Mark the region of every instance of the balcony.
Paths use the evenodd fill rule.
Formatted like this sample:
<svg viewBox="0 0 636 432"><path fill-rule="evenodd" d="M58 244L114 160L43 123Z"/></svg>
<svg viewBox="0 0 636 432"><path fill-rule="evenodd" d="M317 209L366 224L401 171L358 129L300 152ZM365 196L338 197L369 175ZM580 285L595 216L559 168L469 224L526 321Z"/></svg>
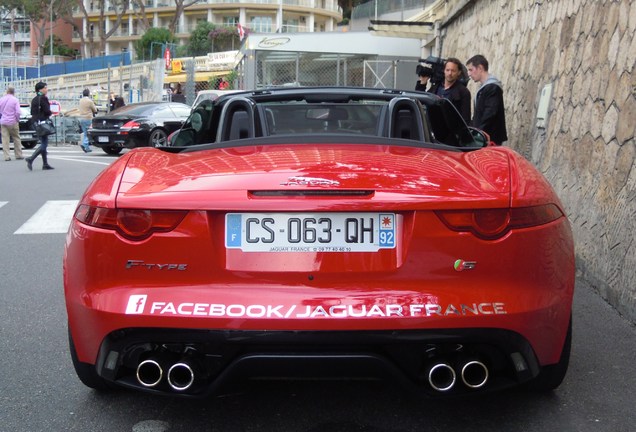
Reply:
<svg viewBox="0 0 636 432"><path fill-rule="evenodd" d="M0 42L5 43L11 43L12 41L17 43L30 42L30 33L26 32L15 32L12 40L12 35L8 32L4 31L0 36Z"/></svg>
<svg viewBox="0 0 636 432"><path fill-rule="evenodd" d="M301 7L316 10L317 12L342 13L342 11L338 4L337 0L198 0L194 5L235 5L239 7L256 4L267 5L271 5L273 9L277 9L282 1L283 7ZM146 0L145 5L145 9L169 9L174 10L174 5L168 0ZM99 14L101 10L98 1L88 5L86 9L89 14ZM117 8L113 5L108 5L105 9L106 14L112 14L117 12ZM129 11L135 10L139 9L134 2L129 5ZM73 7L73 15L78 15L82 13L78 7Z"/></svg>

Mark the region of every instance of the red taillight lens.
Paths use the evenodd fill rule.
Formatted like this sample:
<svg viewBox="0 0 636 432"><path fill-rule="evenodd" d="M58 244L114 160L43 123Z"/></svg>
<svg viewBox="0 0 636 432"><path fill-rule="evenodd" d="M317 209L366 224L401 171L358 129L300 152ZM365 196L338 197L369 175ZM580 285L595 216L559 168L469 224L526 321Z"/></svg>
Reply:
<svg viewBox="0 0 636 432"><path fill-rule="evenodd" d="M170 211L127 209L110 209L98 207L92 207L85 205L80 205L75 214L75 218L82 223L99 228L114 230L124 237L136 241L144 240L154 233L161 232L168 232L174 230L184 218L188 211Z"/></svg>
<svg viewBox="0 0 636 432"><path fill-rule="evenodd" d="M465 232L471 232L479 238L490 240L501 238L512 229L529 227L542 225L553 221L563 216L561 210L554 204L522 208L502 209L458 210L439 211L435 212L445 225L454 231Z"/></svg>
<svg viewBox="0 0 636 432"><path fill-rule="evenodd" d="M134 121L129 121L123 125L122 128L123 129L135 129L140 128L140 124L138 122Z"/></svg>

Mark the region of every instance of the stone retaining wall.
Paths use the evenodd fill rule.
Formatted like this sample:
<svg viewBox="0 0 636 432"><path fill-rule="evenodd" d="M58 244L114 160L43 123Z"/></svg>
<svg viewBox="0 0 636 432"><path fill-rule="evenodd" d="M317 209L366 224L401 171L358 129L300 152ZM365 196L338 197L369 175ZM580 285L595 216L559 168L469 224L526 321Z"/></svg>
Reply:
<svg viewBox="0 0 636 432"><path fill-rule="evenodd" d="M475 54L484 54L490 63L490 72L504 83L509 146L516 149L538 166L560 195L572 223L575 236L578 276L587 280L623 315L636 323L636 137L636 0L476 0L455 2L455 8L441 25L441 57L455 56L465 61ZM546 84L553 84L545 128L538 127L536 118L540 95ZM472 82L468 87L474 96L477 86Z"/></svg>

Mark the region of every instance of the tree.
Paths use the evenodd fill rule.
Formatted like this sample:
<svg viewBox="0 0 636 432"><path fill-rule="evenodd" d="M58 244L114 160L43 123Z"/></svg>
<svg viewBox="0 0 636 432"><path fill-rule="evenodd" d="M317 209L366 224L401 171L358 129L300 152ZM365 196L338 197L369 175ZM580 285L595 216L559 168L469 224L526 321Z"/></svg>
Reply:
<svg viewBox="0 0 636 432"><path fill-rule="evenodd" d="M64 44L60 37L54 34L53 39L53 54L59 56L74 57L79 53L74 49ZM48 37L43 48L45 53L50 53L50 40Z"/></svg>
<svg viewBox="0 0 636 432"><path fill-rule="evenodd" d="M86 43L86 39L81 27L73 17L74 10L73 9L79 5L81 11L82 9L85 17L87 13L81 0L61 0L56 11L60 19L71 26L75 34L79 35L80 41L80 50L79 54L83 57L89 57L88 52L89 50ZM93 39L91 34L90 44L89 47L93 45ZM54 43L54 51L55 49L55 41Z"/></svg>
<svg viewBox="0 0 636 432"><path fill-rule="evenodd" d="M163 50L158 49L156 45L172 44L176 43L176 38L168 29L162 28L150 28L135 44L135 49L138 60L150 60L158 58L163 55Z"/></svg>
<svg viewBox="0 0 636 432"><path fill-rule="evenodd" d="M367 2L371 0L338 0L338 4L341 8L343 11L343 21L345 20L349 20L351 17L351 13L352 9L356 6ZM374 0L377 1L379 0Z"/></svg>
<svg viewBox="0 0 636 432"><path fill-rule="evenodd" d="M175 4L175 13L169 25L169 29L173 34L177 33L177 25L179 22L180 18L183 14L185 9L190 6L199 2L199 0L174 0Z"/></svg>
<svg viewBox="0 0 636 432"><path fill-rule="evenodd" d="M44 47L46 40L46 26L49 22L51 17L51 12L53 15L53 19L55 19L56 6L59 2L59 0L55 1L51 0L22 0L13 3L24 13L25 17L29 19L31 26L31 30L35 38L38 49L38 55L40 63L44 54L45 54Z"/></svg>
<svg viewBox="0 0 636 432"><path fill-rule="evenodd" d="M52 0L57 3L59 16L66 22L72 25L75 30L79 33L83 57L88 58L100 55L105 51L106 41L118 30L121 25L123 17L128 11L131 0L109 0L107 8L107 0L93 0L93 8L88 12L82 0ZM96 11L99 13L96 24L87 24L89 28L83 29L79 29L73 17L73 7L78 6L83 18L84 22L89 23L89 12ZM107 20L112 22L110 29L107 32L104 24ZM22 0L25 1L43 1L41 0ZM114 16L114 21L109 18Z"/></svg>
<svg viewBox="0 0 636 432"><path fill-rule="evenodd" d="M147 4L145 0L131 0L131 5L135 6L132 11L134 17L138 24L138 28L140 32L145 34L146 31L152 28L152 24L150 20L151 14L146 13L146 4Z"/></svg>
<svg viewBox="0 0 636 432"><path fill-rule="evenodd" d="M239 36L237 30L233 27L218 27L209 32L208 37L211 42L212 48L211 52L219 52L233 50L240 46Z"/></svg>
<svg viewBox="0 0 636 432"><path fill-rule="evenodd" d="M209 34L217 27L207 21L203 21L198 23L196 28L192 31L188 45L188 54L191 56L195 56L206 55L207 53L212 51L212 42L209 38Z"/></svg>

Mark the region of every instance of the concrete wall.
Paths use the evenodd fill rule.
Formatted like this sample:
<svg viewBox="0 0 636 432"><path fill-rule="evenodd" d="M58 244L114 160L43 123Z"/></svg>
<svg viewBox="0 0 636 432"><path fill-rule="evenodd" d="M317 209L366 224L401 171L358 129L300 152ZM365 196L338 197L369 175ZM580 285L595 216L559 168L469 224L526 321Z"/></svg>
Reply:
<svg viewBox="0 0 636 432"><path fill-rule="evenodd" d="M636 150L635 135L636 113L636 0L458 0L450 2L454 8L441 25L441 55L458 57L464 61L478 53L485 55L490 63L490 71L504 82L509 144L537 165L560 195L573 225L579 276L587 280L623 315L636 323ZM535 126L540 94L546 84L553 84L545 129ZM472 82L468 87L474 96L477 86Z"/></svg>

